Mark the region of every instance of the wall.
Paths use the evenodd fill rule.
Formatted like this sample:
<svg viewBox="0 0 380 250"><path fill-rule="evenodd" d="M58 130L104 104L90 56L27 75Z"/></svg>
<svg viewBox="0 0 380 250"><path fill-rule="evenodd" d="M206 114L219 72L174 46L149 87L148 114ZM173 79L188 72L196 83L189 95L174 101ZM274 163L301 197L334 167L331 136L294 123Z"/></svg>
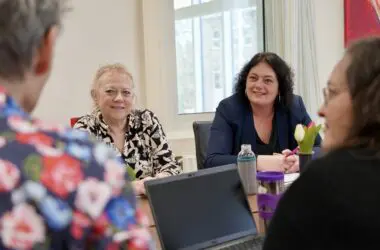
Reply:
<svg viewBox="0 0 380 250"><path fill-rule="evenodd" d="M144 45L145 72L146 82L146 107L152 110L159 117L173 148L174 152L178 155L194 155L195 150L195 146L193 138L192 123L195 120L212 120L214 115L209 113L203 114L199 114L177 115L176 70L174 18L173 0L142 0Z"/></svg>
<svg viewBox="0 0 380 250"><path fill-rule="evenodd" d="M177 155L193 155L195 151L192 129L190 125L195 116L187 115L179 117L174 116L168 116L164 106L168 103L176 103L175 92L174 88L169 98L162 98L160 86L165 79L174 79L155 69L157 65L162 64L162 59L167 60L169 55L162 53L162 46L173 46L163 38L157 46L157 50L147 52L144 49L148 43L156 42L152 38L160 25L167 25L167 18L162 19L157 10L164 6L168 7L170 1L159 2L155 0L112 0L112 5L107 1L80 0L82 1L73 1L74 10L67 16L64 29L58 43L54 70L37 109L35 115L46 120L68 124L70 117L82 115L90 110L91 104L89 90L93 75L99 65L109 62L120 62L126 65L134 75L138 93L138 105L150 108L159 115L166 131L173 149ZM319 78L322 83L326 82L333 67L343 53L343 0L314 0L316 10L316 23L315 27L316 37L317 59ZM197 117L203 120L212 119L212 115L206 114ZM172 104L169 110L175 110L176 105ZM187 126L177 126L180 121ZM154 78L154 74L159 75L162 79ZM143 8L145 8L145 19L143 15ZM171 53L169 57L174 57Z"/></svg>
<svg viewBox="0 0 380 250"><path fill-rule="evenodd" d="M342 56L344 52L344 9L343 0L314 0L316 15L315 29L316 35L317 62L319 79L324 87L334 66Z"/></svg>
<svg viewBox="0 0 380 250"><path fill-rule="evenodd" d="M134 76L137 83L137 99L139 104L145 105L145 87L143 73L143 38L141 30L141 7L140 0L112 0L112 4L108 1L79 0L81 1L72 1L73 11L68 14L65 20L64 28L58 41L54 68L50 79L45 89L39 104L34 114L46 120L68 124L70 117L82 115L90 111L92 105L89 94L91 82L96 71L99 66L108 63L120 62L126 65Z"/></svg>

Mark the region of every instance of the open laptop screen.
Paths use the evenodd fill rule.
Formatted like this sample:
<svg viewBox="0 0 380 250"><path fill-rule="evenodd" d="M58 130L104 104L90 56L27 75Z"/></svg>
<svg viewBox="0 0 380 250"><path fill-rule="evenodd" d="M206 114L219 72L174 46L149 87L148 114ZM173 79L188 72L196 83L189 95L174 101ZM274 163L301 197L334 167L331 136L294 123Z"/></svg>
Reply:
<svg viewBox="0 0 380 250"><path fill-rule="evenodd" d="M207 169L193 173L170 177L164 179L151 181L146 183L147 192L155 219L162 246L165 249L198 248L209 246L248 235L257 233L256 225L254 221L235 165L229 165L217 168Z"/></svg>

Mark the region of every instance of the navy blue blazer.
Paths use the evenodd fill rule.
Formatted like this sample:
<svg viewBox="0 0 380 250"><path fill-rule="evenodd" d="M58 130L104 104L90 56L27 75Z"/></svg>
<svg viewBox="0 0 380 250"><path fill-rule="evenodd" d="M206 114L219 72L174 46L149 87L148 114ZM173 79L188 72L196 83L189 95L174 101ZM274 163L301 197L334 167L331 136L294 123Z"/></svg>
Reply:
<svg viewBox="0 0 380 250"><path fill-rule="evenodd" d="M247 102L242 100L236 93L220 102L216 110L215 117L211 127L206 159L204 164L206 168L228 164L235 163L242 144L251 144L252 149L255 153L256 145L256 133L254 127L254 122L251 108ZM302 124L307 125L312 121L306 110L302 98L294 94L293 103L290 109L282 106L276 107L276 126L272 129L277 129L278 143L281 151L285 149L294 150L298 145L294 137L294 131L297 124ZM321 141L320 135L316 139L314 151L316 156L318 154Z"/></svg>

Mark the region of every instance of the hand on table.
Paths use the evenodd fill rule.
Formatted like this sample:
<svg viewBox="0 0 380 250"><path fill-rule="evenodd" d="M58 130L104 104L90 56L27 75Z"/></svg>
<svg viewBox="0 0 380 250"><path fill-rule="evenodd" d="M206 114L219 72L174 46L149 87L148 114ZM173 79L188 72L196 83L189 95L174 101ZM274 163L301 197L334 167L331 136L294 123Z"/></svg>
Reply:
<svg viewBox="0 0 380 250"><path fill-rule="evenodd" d="M285 160L284 168L284 172L287 173L293 173L299 171L299 159L298 155L292 153L294 152L290 151L292 150L286 149L282 151L282 155L285 157L284 162Z"/></svg>
<svg viewBox="0 0 380 250"><path fill-rule="evenodd" d="M135 195L145 195L146 193L145 189L144 182L147 181L158 178L162 178L170 176L170 174L163 172L158 174L154 177L147 177L141 180L136 180L132 182L132 185L135 192Z"/></svg>
<svg viewBox="0 0 380 250"><path fill-rule="evenodd" d="M147 177L141 180L136 180L132 182L132 185L135 192L135 195L144 195L146 194L145 185L144 187L144 182L150 180L155 179L152 177Z"/></svg>
<svg viewBox="0 0 380 250"><path fill-rule="evenodd" d="M259 155L257 159L257 170L260 171L276 171L285 172L285 170L289 169L293 164L293 163L291 158L287 160L285 156L285 155L277 153L276 153L272 155Z"/></svg>

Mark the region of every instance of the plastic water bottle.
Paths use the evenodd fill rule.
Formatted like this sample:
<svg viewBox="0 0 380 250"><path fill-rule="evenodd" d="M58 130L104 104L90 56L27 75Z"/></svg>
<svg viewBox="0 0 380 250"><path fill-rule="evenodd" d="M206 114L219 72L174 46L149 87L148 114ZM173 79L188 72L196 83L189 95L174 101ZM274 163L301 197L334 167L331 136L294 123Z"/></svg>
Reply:
<svg viewBox="0 0 380 250"><path fill-rule="evenodd" d="M238 155L237 162L238 170L241 180L242 183L246 193L248 195L256 194L257 192L256 168L256 157L251 148L251 144L245 144L241 145L241 150Z"/></svg>

